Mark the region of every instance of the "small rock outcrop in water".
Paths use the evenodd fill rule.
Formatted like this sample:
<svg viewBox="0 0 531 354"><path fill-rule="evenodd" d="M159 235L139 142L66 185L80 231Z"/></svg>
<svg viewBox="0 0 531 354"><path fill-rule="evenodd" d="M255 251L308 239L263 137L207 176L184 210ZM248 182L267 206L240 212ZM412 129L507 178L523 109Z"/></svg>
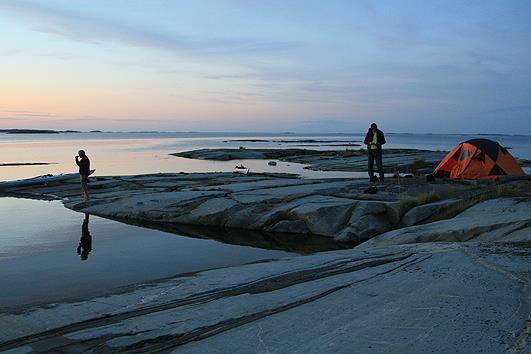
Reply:
<svg viewBox="0 0 531 354"><path fill-rule="evenodd" d="M282 161L299 163L309 165L305 168L313 170L334 171L345 171L362 172L367 170L367 159L365 150L316 150L295 148L277 149L251 149L204 149L174 153L173 156L195 159L223 161L249 159L277 159ZM387 172L394 172L397 168L403 171L415 172L432 171L446 154L446 152L411 149L384 149L384 165Z"/></svg>

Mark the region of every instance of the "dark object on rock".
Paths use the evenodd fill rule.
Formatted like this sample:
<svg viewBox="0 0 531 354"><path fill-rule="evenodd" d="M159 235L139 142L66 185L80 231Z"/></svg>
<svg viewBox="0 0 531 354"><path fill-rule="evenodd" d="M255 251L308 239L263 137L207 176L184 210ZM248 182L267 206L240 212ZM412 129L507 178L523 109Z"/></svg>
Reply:
<svg viewBox="0 0 531 354"><path fill-rule="evenodd" d="M435 182L435 176L432 174L427 174L426 177L426 181L429 182Z"/></svg>
<svg viewBox="0 0 531 354"><path fill-rule="evenodd" d="M371 186L367 188L364 192L366 194L376 194L378 190L376 186Z"/></svg>
<svg viewBox="0 0 531 354"><path fill-rule="evenodd" d="M273 161L269 161L268 164L270 166L276 166L277 164L277 162Z"/></svg>

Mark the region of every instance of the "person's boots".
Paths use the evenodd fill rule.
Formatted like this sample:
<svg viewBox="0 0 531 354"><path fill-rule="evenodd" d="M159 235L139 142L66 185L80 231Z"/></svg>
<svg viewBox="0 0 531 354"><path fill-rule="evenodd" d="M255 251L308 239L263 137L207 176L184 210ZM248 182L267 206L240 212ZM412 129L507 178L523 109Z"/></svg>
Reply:
<svg viewBox="0 0 531 354"><path fill-rule="evenodd" d="M384 182L384 175L380 175L379 181L381 181L379 182L383 184Z"/></svg>

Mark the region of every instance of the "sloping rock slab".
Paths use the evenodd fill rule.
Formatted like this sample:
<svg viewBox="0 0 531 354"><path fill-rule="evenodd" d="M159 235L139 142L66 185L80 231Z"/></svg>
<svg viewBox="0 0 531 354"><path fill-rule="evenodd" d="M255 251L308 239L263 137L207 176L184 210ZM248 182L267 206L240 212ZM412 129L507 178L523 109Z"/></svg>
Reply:
<svg viewBox="0 0 531 354"><path fill-rule="evenodd" d="M344 230L335 237L336 241L347 242L363 242L376 235L393 229L392 221L395 214L393 207L389 203L374 201L360 201L356 206Z"/></svg>
<svg viewBox="0 0 531 354"><path fill-rule="evenodd" d="M460 242L474 240L507 241L520 241L524 232L531 236L531 202L523 198L500 198L486 201L476 204L453 218L421 225L407 227L384 233L367 242L363 247L371 247L379 244L384 245L442 241L447 242Z"/></svg>
<svg viewBox="0 0 531 354"><path fill-rule="evenodd" d="M453 198L449 199L417 206L409 210L402 218L402 223L406 226L411 226L419 223L439 213L441 213L448 209L457 205L463 201L460 199Z"/></svg>
<svg viewBox="0 0 531 354"><path fill-rule="evenodd" d="M344 225L348 220L352 210L356 203L355 201L348 199L329 197L325 197L321 200L302 204L289 211L288 216L304 221L311 233L316 234L334 237L338 231L344 227Z"/></svg>

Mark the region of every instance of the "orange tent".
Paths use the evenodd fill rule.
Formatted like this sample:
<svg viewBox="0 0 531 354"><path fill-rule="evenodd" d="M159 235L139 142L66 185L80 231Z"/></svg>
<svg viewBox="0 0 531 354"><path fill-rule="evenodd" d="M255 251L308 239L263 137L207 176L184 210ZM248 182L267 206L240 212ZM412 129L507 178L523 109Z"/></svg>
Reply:
<svg viewBox="0 0 531 354"><path fill-rule="evenodd" d="M499 176L508 175L517 176L525 174L519 164L509 152L497 142L486 139L473 139L464 142L456 146L440 163L434 171L435 177L449 177L454 179L491 180L496 180Z"/></svg>

